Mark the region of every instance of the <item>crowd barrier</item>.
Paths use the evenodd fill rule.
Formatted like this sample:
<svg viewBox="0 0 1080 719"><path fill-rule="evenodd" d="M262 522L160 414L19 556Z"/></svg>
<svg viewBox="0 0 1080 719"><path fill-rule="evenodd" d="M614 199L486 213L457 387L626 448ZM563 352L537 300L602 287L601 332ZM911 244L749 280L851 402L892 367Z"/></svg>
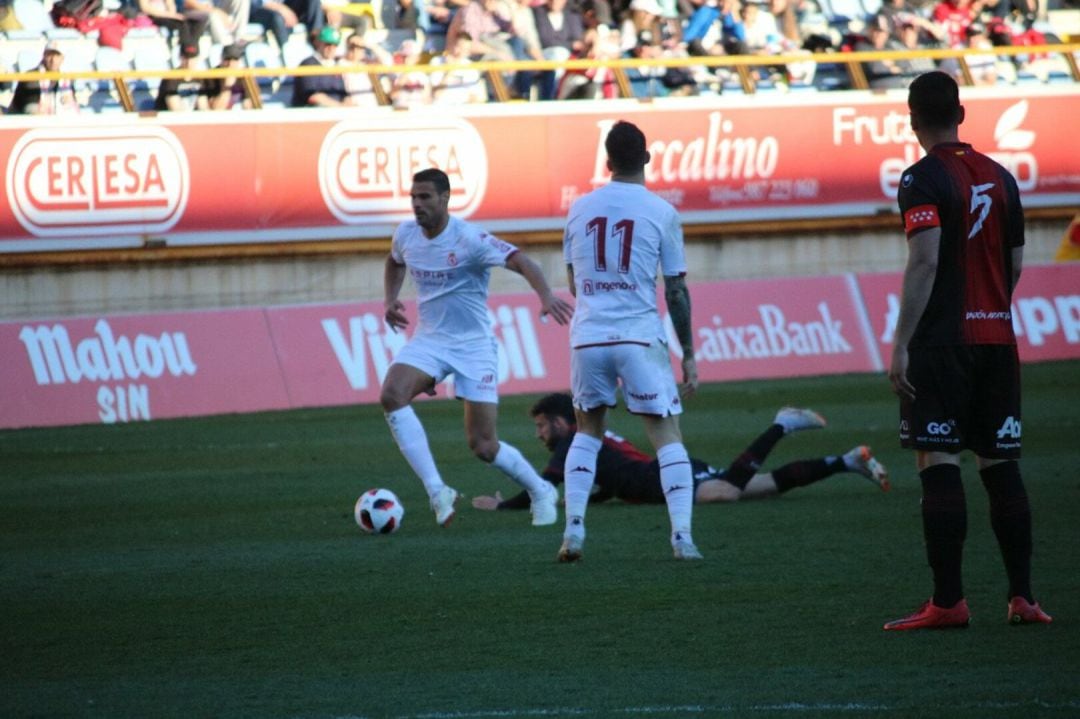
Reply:
<svg viewBox="0 0 1080 719"><path fill-rule="evenodd" d="M124 422L293 408L375 403L388 366L408 337L385 326L381 303L370 302L159 314L109 315L0 323L0 398L0 428ZM692 284L693 326L700 378L703 382L883 371L889 358L899 306L900 273L881 273ZM568 330L555 323L538 321L539 304L533 294L503 294L490 297L490 314L499 349L499 386L502 394L565 390L569 384ZM1011 312L1023 362L1080 358L1080 264L1031 266L1024 271ZM407 302L406 312L415 318L415 303ZM678 343L671 342L676 365Z"/></svg>
<svg viewBox="0 0 1080 719"><path fill-rule="evenodd" d="M672 98L647 104L631 100L494 104L445 109L432 107L396 112L388 108L139 115L33 118L8 117L0 121L0 167L4 170L6 202L0 204L0 259L11 253L388 238L397 222L410 217L409 188L414 171L434 165L447 171L453 184L450 211L496 232L551 231L560 228L571 201L608 180L603 151L604 132L619 118L641 125L649 141L648 186L677 206L688 228L736 222L894 216L900 173L922 155L908 122L904 91L771 96ZM1075 151L1075 127L1067 118L1080 117L1080 95L1074 86L1042 86L1027 88L965 88L963 138L994 157L1016 176L1027 209L1080 207L1080 156Z"/></svg>
<svg viewBox="0 0 1080 719"><path fill-rule="evenodd" d="M1022 67L996 86L1014 85L1023 87L1048 82L1080 83L1079 42L1032 46L997 46L987 50L945 48L821 53L797 52L772 55L708 56L686 57L554 60L484 61L459 64L420 64L407 66L407 71L431 75L463 71L482 73L496 102L506 102L513 99L505 77L517 71L595 72L600 69L610 72L617 95L625 99L643 95L634 87L636 78L653 68L728 70L734 78L729 83L720 75L708 75L697 87L705 93L753 93L776 90L772 69L788 75L787 67L814 66L818 82L788 78L782 85L789 90L870 89L864 65L877 61L904 62L919 60L954 63L962 84L975 85L971 64L983 65L988 55L1003 63L1019 62ZM359 73L370 75L372 91L380 105L392 104L386 89L391 79L403 71L402 65L269 66L257 60L254 66L241 68L106 70L50 73L0 72L0 83L44 78L57 79L64 78L96 85L97 89L111 94L124 112L146 111L147 82L165 78L240 78L245 96L256 110L267 104L281 105L289 99L277 92L299 76Z"/></svg>

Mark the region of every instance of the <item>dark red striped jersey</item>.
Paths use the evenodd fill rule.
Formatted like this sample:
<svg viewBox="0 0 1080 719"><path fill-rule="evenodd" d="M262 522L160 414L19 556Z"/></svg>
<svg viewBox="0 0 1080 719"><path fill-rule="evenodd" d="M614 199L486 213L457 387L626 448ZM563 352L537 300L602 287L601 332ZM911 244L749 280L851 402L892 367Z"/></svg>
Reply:
<svg viewBox="0 0 1080 719"><path fill-rule="evenodd" d="M941 235L937 271L930 299L913 335L910 347L983 344L1015 344L1011 310L1013 262L1011 250L1024 244L1024 218L1018 188L1014 178L1003 166L964 143L944 143L934 147L928 155L907 169L902 176L898 196L899 206L908 239L928 228L940 227Z"/></svg>

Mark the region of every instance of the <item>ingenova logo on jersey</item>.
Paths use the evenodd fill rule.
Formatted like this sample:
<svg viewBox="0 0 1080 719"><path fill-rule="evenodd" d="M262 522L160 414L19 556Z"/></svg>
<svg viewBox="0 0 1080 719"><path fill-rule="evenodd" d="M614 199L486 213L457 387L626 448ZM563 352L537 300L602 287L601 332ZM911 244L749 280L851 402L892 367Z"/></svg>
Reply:
<svg viewBox="0 0 1080 719"><path fill-rule="evenodd" d="M468 218L479 206L485 194L487 181L487 154L482 138L473 126L461 118L418 118L396 115L342 121L329 130L321 146L318 164L319 189L327 208L337 219L348 225L373 221L396 222L413 218L410 197L412 176L420 170L436 167L447 173L451 183L450 212Z"/></svg>
<svg viewBox="0 0 1080 719"><path fill-rule="evenodd" d="M118 126L114 127L44 128L27 130L14 145L6 171L6 195L15 217L28 232L38 237L55 237L163 232L173 227L183 214L190 190L190 174L186 155L180 142L172 132L161 126Z"/></svg>

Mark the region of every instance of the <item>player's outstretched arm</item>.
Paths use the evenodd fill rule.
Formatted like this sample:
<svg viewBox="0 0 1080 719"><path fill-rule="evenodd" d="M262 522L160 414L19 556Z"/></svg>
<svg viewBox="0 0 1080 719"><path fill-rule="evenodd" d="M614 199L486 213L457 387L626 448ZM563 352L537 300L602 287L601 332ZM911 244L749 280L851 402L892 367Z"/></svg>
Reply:
<svg viewBox="0 0 1080 719"><path fill-rule="evenodd" d="M542 271L538 265L523 252L519 251L509 257L506 262L507 268L523 276L529 283L538 296L541 302L541 316L550 315L561 325L567 325L572 317L573 307L569 303L555 296L547 282Z"/></svg>
<svg viewBox="0 0 1080 719"><path fill-rule="evenodd" d="M694 354L690 297L684 276L665 276L665 301L682 353L683 384L680 389L683 396L690 396L696 391L699 382Z"/></svg>

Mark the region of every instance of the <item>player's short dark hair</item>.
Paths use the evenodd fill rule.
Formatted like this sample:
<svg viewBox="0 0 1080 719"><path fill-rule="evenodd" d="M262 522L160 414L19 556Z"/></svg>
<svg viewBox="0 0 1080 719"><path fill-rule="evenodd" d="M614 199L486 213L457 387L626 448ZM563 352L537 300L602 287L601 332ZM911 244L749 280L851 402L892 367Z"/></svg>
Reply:
<svg viewBox="0 0 1080 719"><path fill-rule="evenodd" d="M428 182L433 184L437 192L441 194L450 192L450 183L448 175L438 168L429 168L415 173L413 177L413 183Z"/></svg>
<svg viewBox="0 0 1080 719"><path fill-rule="evenodd" d="M605 148L614 174L631 174L640 171L647 163L649 158L644 133L635 125L626 121L618 121L610 130L605 140Z"/></svg>
<svg viewBox="0 0 1080 719"><path fill-rule="evenodd" d="M544 396L533 405L530 410L530 416L534 418L541 415L551 419L561 417L571 424L576 424L576 417L571 395L564 393L553 393Z"/></svg>
<svg viewBox="0 0 1080 719"><path fill-rule="evenodd" d="M958 85L951 75L940 71L931 71L918 76L909 86L908 105L913 118L923 127L934 129L945 129L957 126L960 121L960 106Z"/></svg>

